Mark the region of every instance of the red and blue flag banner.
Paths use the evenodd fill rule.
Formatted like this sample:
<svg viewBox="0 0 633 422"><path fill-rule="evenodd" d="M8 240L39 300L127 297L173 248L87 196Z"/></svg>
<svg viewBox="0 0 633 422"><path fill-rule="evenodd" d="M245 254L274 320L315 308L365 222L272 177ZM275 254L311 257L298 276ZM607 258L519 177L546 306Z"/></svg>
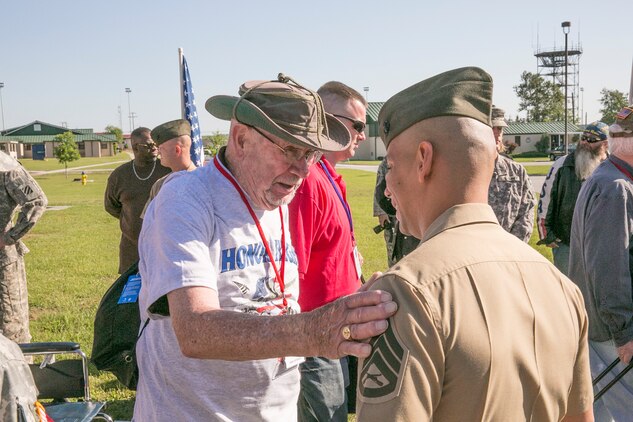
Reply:
<svg viewBox="0 0 633 422"><path fill-rule="evenodd" d="M202 166L204 161L204 152L198 117L188 66L185 58L183 54L182 58L181 77L183 101L183 117L191 124L191 134L192 144L190 153L192 162L198 167Z"/></svg>

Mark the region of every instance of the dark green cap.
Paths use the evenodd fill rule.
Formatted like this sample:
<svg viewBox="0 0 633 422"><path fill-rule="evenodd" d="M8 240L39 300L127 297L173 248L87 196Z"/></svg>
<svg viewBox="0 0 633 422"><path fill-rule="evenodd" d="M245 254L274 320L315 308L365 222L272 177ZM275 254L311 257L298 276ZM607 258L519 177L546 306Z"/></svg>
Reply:
<svg viewBox="0 0 633 422"><path fill-rule="evenodd" d="M379 125L380 135L386 147L397 136L416 123L434 117L446 116L467 117L472 118L490 126L491 122L492 92L493 85L491 76L480 68L474 67L464 67L442 73L422 81L392 96L383 106L379 114Z"/></svg>
<svg viewBox="0 0 633 422"><path fill-rule="evenodd" d="M191 135L191 127L189 122L184 119L178 119L176 120L170 121L157 126L151 132L151 137L157 145L159 145L172 139L185 135Z"/></svg>

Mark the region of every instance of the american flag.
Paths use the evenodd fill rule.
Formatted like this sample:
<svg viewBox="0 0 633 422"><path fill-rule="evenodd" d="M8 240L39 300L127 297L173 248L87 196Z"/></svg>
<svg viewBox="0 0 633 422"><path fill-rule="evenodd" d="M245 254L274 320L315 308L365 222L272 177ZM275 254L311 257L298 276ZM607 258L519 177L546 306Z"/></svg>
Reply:
<svg viewBox="0 0 633 422"><path fill-rule="evenodd" d="M198 167L202 166L204 157L203 145L196 106L188 67L185 57L183 55L182 60L182 75L183 91L184 117L191 125L191 134L192 144L190 153L192 162Z"/></svg>

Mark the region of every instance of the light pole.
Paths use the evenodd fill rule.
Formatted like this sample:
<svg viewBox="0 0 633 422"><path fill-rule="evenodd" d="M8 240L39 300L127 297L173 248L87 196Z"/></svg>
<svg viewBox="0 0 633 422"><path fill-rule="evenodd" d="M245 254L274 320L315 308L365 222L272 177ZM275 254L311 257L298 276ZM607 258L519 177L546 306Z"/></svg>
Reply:
<svg viewBox="0 0 633 422"><path fill-rule="evenodd" d="M128 99L128 116L129 120L130 134L133 130L133 121L131 109L130 97L131 89L129 88L125 88L125 92L127 93Z"/></svg>
<svg viewBox="0 0 633 422"><path fill-rule="evenodd" d="M580 87L580 94L581 98L580 99L581 103L580 105L581 109L580 116L580 122L582 125L584 117L584 88L582 87ZM585 124L586 124L586 120L584 123Z"/></svg>
<svg viewBox="0 0 633 422"><path fill-rule="evenodd" d="M2 88L4 88L4 83L2 82L0 82L0 110L2 117L2 128L3 132L5 129L5 125L3 108L2 97Z"/></svg>
<svg viewBox="0 0 633 422"><path fill-rule="evenodd" d="M564 127L564 154L567 155L568 153L568 112L567 108L568 88L568 34L570 30L570 25L571 25L569 21L563 21L561 26L565 35L565 68L564 89L565 93L564 108L564 120L565 118Z"/></svg>

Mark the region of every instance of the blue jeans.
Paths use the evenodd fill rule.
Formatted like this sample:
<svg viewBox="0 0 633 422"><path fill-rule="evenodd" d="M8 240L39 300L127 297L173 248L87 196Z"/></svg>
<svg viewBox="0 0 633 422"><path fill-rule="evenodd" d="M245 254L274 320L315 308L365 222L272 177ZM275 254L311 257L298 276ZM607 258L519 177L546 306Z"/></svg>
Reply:
<svg viewBox="0 0 633 422"><path fill-rule="evenodd" d="M305 362L300 365L301 385L298 403L298 422L310 422L337 421L346 422L348 412L345 388L349 381L347 359L334 360L318 357L308 357Z"/></svg>
<svg viewBox="0 0 633 422"><path fill-rule="evenodd" d="M569 245L562 243L558 243L558 248L552 248L552 250L554 265L564 274L568 277L569 271L569 261L570 249Z"/></svg>

